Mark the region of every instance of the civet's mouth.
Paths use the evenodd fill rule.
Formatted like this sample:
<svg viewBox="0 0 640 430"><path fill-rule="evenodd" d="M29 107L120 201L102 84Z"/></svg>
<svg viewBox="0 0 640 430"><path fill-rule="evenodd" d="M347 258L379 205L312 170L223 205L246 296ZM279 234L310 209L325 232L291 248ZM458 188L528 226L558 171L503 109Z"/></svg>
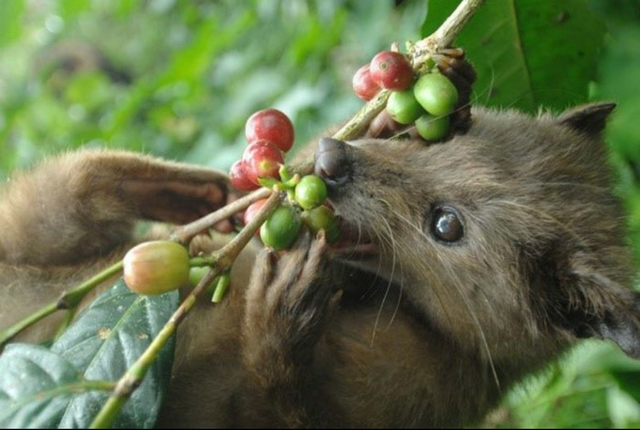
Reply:
<svg viewBox="0 0 640 430"><path fill-rule="evenodd" d="M339 218L341 227L341 238L335 243L330 245L330 250L334 256L341 259L354 260L368 260L375 257L379 254L378 246L373 242L367 232L348 222L342 218Z"/></svg>
<svg viewBox="0 0 640 430"><path fill-rule="evenodd" d="M349 180L349 164L347 158L347 143L330 138L321 138L314 156L314 173L323 179L331 191L336 192ZM334 256L344 259L353 260L364 260L376 256L379 248L372 242L371 238L362 228L339 217L341 228L341 239L330 247ZM332 206L329 201L328 206Z"/></svg>

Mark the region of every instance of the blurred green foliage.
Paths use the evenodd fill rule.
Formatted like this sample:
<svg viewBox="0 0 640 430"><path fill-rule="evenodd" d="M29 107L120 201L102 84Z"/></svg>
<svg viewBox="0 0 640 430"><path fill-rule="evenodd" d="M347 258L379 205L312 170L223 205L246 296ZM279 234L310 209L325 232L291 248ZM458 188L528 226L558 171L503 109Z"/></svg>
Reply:
<svg viewBox="0 0 640 430"><path fill-rule="evenodd" d="M0 0L0 178L6 177L12 169L27 166L49 154L82 146L126 148L227 170L244 147L243 124L254 111L273 106L287 113L295 124L297 148L330 125L345 120L362 105L351 91L351 77L357 68L394 41L418 40L429 1L351 0L193 0ZM556 427L582 428L637 427L640 423L640 365L622 356L618 349L607 344L586 342L556 366L509 393L506 403L491 416L486 426L539 428ZM592 99L616 101L619 105L607 131L619 177L619 189L629 211L630 239L640 257L640 78L640 0L570 0L591 6L599 18L595 26L606 25L606 37L593 67L588 95ZM530 85L526 92L501 92L499 105L510 106L526 99L536 111L544 93L557 92L560 85L549 88L543 84ZM544 47L566 56L546 63L547 71L560 75L573 62L577 40ZM477 103L490 103L490 86L478 92ZM560 0L542 0L544 5Z"/></svg>
<svg viewBox="0 0 640 430"><path fill-rule="evenodd" d="M28 164L49 153L85 145L126 148L226 169L238 156L244 144L242 134L244 122L255 110L275 106L289 115L296 127L298 147L329 125L344 120L362 104L350 91L352 73L390 41L416 40L424 13L424 2L413 2L396 10L392 2L267 0L238 2L230 0L181 2L169 0L68 0L33 2L6 0L0 3L0 20L24 23L20 26L3 26L0 57L0 173Z"/></svg>

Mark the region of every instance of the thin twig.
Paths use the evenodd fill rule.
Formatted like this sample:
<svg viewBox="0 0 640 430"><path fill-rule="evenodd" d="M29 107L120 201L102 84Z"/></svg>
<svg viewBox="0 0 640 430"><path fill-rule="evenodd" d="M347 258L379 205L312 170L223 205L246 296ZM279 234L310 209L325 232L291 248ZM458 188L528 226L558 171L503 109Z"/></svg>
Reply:
<svg viewBox="0 0 640 430"><path fill-rule="evenodd" d="M273 210L281 201L283 197L282 193L274 191L252 220L243 229L237 236L221 249L213 254L214 264L192 291L184 300L165 325L144 352L119 380L112 394L99 412L89 428L110 428L114 422L119 412L135 389L140 385L148 369L156 359L159 352L175 332L178 326L195 304L197 299L209 286L218 275L230 269L232 264Z"/></svg>
<svg viewBox="0 0 640 430"><path fill-rule="evenodd" d="M157 357L159 352L175 332L178 325L195 304L197 297L204 292L219 273L219 269L215 268L206 274L173 314L144 352L118 381L111 395L91 424L90 428L111 428L119 412L135 389L140 385L148 369Z"/></svg>
<svg viewBox="0 0 640 430"><path fill-rule="evenodd" d="M57 308L61 310L64 309L71 309L76 307L88 293L92 291L94 288L121 271L123 267L123 261L121 260L113 264L96 275L68 292L65 292L59 299L57 303Z"/></svg>
<svg viewBox="0 0 640 430"><path fill-rule="evenodd" d="M269 197L271 190L265 188L261 188L225 206L220 209L193 222L180 227L175 230L170 238L182 244L186 244L190 242L193 237L200 233L205 231L220 222L231 217L235 214L243 210L256 201Z"/></svg>
<svg viewBox="0 0 640 430"><path fill-rule="evenodd" d="M372 99L359 110L350 121L349 121L339 130L332 136L334 139L341 140L352 140L362 136L371 122L384 108L388 99L390 92L386 90L382 90Z"/></svg>
<svg viewBox="0 0 640 430"><path fill-rule="evenodd" d="M217 266L224 270L229 269L239 254L250 240L254 237L256 232L265 221L274 208L285 198L285 192L277 191L274 190L269 198L254 217L240 232L235 238L214 254L217 258L218 263Z"/></svg>
<svg viewBox="0 0 640 430"><path fill-rule="evenodd" d="M117 273L122 270L122 260L115 263L73 289L64 292L59 299L49 304L10 327L0 332L0 349L2 349L6 343L22 331L27 328L59 310L75 308L85 296L99 285Z"/></svg>
<svg viewBox="0 0 640 430"><path fill-rule="evenodd" d="M434 33L418 42L414 46L426 54L437 52L447 48L451 47L469 20L482 5L485 0L463 0L454 11L439 27ZM416 68L416 62L424 63L427 59L421 55L414 54L414 68Z"/></svg>

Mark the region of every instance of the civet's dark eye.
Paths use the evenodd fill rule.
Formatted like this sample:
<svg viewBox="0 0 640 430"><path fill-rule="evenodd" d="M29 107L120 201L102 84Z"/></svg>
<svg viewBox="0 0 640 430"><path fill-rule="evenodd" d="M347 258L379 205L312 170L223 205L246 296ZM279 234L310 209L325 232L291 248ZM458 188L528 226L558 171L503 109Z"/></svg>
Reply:
<svg viewBox="0 0 640 430"><path fill-rule="evenodd" d="M447 206L440 206L434 210L431 221L431 235L439 241L449 243L453 243L459 241L464 235L464 227L460 216L456 210Z"/></svg>

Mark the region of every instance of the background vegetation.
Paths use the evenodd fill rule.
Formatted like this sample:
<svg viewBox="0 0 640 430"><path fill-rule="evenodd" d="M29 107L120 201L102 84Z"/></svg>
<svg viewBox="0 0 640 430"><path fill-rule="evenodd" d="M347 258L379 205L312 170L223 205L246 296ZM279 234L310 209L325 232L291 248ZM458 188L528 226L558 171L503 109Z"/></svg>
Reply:
<svg viewBox="0 0 640 430"><path fill-rule="evenodd" d="M278 107L294 120L298 147L331 124L345 120L362 104L351 92L351 78L356 69L394 41L418 40L426 16L425 28L438 25L454 2L447 0L366 1L348 0L193 0L0 0L0 179L7 177L12 169L26 167L48 154L84 146L127 148L226 170L244 148L243 128L246 118L259 108ZM640 126L640 1L636 0L488 0L501 3L525 49L506 50L475 43L484 40L471 34L460 40L481 75L475 103L515 107L535 112L542 106L556 111L587 99L613 100L620 104L606 133L619 178L618 188L628 207L630 240L640 256ZM623 357L616 347L600 343L585 343L559 365L509 393L507 402L485 424L490 427L637 427L640 423L640 365ZM527 23L541 22L535 11L552 4L590 6L593 15L555 15L560 25L569 18L574 25L568 38L539 44L545 32ZM500 73L539 48L554 55L538 65L546 77L512 88L501 85L512 81ZM579 87L552 80L565 78L578 61L582 75L566 82L578 82ZM578 44L584 41L590 48L591 63L580 63ZM486 17L477 31L488 31ZM511 46L501 39L499 47ZM525 72L533 66L525 61Z"/></svg>

